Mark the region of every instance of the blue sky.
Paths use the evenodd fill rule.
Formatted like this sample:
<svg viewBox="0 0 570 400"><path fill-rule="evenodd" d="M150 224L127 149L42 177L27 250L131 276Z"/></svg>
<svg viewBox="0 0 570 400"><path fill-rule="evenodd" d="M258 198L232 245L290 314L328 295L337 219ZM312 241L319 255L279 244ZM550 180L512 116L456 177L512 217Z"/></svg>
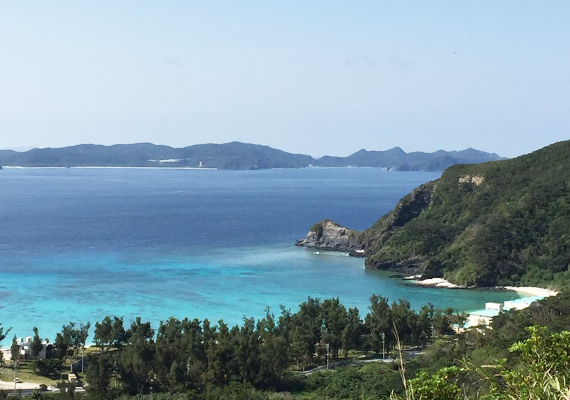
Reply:
<svg viewBox="0 0 570 400"><path fill-rule="evenodd" d="M570 1L560 0L545 2L517 0L489 1L294 1L173 1L55 1L0 0L0 148L35 146L58 147L83 143L105 144L147 142L181 147L194 144L236 141L263 144L296 153L346 156L360 149L383 150L398 146L407 151L459 150L471 147L512 157L570 137Z"/></svg>

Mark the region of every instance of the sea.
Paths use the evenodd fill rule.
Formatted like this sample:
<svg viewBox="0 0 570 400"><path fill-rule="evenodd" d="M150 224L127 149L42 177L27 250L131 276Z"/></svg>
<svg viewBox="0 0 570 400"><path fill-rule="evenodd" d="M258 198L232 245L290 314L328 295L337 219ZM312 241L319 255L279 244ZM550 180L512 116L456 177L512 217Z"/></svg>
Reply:
<svg viewBox="0 0 570 400"><path fill-rule="evenodd" d="M501 291L423 288L411 285L384 272L364 270L364 259L350 257L343 253L317 251L293 246L296 240L304 237L312 224L326 218L352 229L364 230L394 207L398 200L420 184L438 178L440 173L387 171L377 168L319 168L240 171L182 169L76 168L4 168L0 174L0 324L19 337L31 336L33 327L38 327L40 336L53 340L64 324L90 322L92 327L88 341L93 339L93 325L108 315L123 317L127 325L137 317L152 322L154 328L170 317L208 319L215 323L221 319L230 324L240 324L244 317L261 318L268 310L279 316L281 305L294 312L309 297L324 299L336 297L347 307L358 307L363 318L368 311L369 299L373 293L392 300L407 299L416 310L428 302L439 308L452 307L459 311L483 308L486 302L520 298L515 292Z"/></svg>

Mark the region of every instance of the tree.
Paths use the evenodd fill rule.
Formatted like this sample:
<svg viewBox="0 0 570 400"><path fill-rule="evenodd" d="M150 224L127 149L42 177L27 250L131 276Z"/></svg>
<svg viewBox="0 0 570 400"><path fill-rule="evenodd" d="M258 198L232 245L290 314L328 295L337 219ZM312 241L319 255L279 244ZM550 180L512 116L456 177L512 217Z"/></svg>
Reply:
<svg viewBox="0 0 570 400"><path fill-rule="evenodd" d="M426 305L422 306L418 314L418 317L414 335L418 344L419 344L423 347L425 347L432 335L432 328L435 312L433 305L430 302Z"/></svg>
<svg viewBox="0 0 570 400"><path fill-rule="evenodd" d="M110 346L113 341L113 323L110 316L106 316L101 323L97 322L95 323L94 340L95 344L100 347L101 353L105 346Z"/></svg>
<svg viewBox="0 0 570 400"><path fill-rule="evenodd" d="M321 314L323 322L323 341L329 345L334 359L338 358L338 352L342 345L342 334L348 323L348 315L345 307L340 302L338 298L324 300L321 307Z"/></svg>
<svg viewBox="0 0 570 400"><path fill-rule="evenodd" d="M232 337L233 334L223 320L219 320L217 331L213 330L214 336L207 335L211 338L205 343L206 347L205 351L207 362L207 369L205 374L207 382L217 385L225 385L231 380L233 369L233 363L235 347L234 348ZM206 337L206 325L204 329Z"/></svg>
<svg viewBox="0 0 570 400"><path fill-rule="evenodd" d="M171 316L166 322L161 321L158 330L155 345L155 351L154 366L157 379L161 387L167 390L172 391L176 384L180 384L182 379L181 368L179 361L181 358L181 347L180 342L182 329L182 325L181 321Z"/></svg>
<svg viewBox="0 0 570 400"><path fill-rule="evenodd" d="M286 339L290 345L291 337L292 333L295 327L294 325L293 316L291 310L280 304L281 315L279 316L277 325L276 329L280 336Z"/></svg>
<svg viewBox="0 0 570 400"><path fill-rule="evenodd" d="M5 330L4 331L4 326L3 328L1 322L0 325L0 343L6 338L8 334L12 329L11 327Z"/></svg>
<svg viewBox="0 0 570 400"><path fill-rule="evenodd" d="M2 324L0 323L0 343L6 338L8 334L12 329L11 327L6 330L3 329L5 328L1 326ZM2 353L0 353L0 365L4 366L4 361Z"/></svg>
<svg viewBox="0 0 570 400"><path fill-rule="evenodd" d="M32 356L36 358L37 359L39 359L39 355L43 347L43 345L40 338L37 327L33 327L34 336L30 345Z"/></svg>
<svg viewBox="0 0 570 400"><path fill-rule="evenodd" d="M123 317L119 318L118 317L114 317L112 328L112 345L120 349L120 348L126 344L129 338L128 334L124 328L124 324Z"/></svg>
<svg viewBox="0 0 570 400"><path fill-rule="evenodd" d="M255 326L255 322L254 318L244 318L241 329L235 327L232 330L234 344L233 357L233 362L234 374L244 383L248 383L258 384L262 379L260 375L260 348L262 340L261 332ZM262 326L271 324L266 319L265 322L259 322Z"/></svg>
<svg viewBox="0 0 570 400"><path fill-rule="evenodd" d="M434 316L433 321L434 333L440 336L443 336L447 334L453 334L454 332L451 326L451 319L453 315L453 309L448 307L445 311L437 310Z"/></svg>
<svg viewBox="0 0 570 400"><path fill-rule="evenodd" d="M100 354L94 362L89 363L86 372L86 377L88 384L88 391L92 394L102 399L106 399L109 398L109 387L113 371L114 362L113 355L108 353Z"/></svg>
<svg viewBox="0 0 570 400"><path fill-rule="evenodd" d="M303 358L311 360L316 352L316 346L321 340L322 327L321 304L319 299L309 297L307 301L300 304L298 312L293 316L294 326L296 326L293 337L293 342L297 342L294 346L299 350L304 351Z"/></svg>
<svg viewBox="0 0 570 400"><path fill-rule="evenodd" d="M62 325L62 331L57 333L55 339L54 344L57 350L58 358L63 360L70 356L69 351L72 347L73 343L72 344L71 331L75 325L73 322L68 325Z"/></svg>
<svg viewBox="0 0 570 400"><path fill-rule="evenodd" d="M347 323L341 334L342 347L347 358L349 350L355 350L359 347L361 334L362 334L362 321L361 321L358 308L349 308L347 316Z"/></svg>
<svg viewBox="0 0 570 400"><path fill-rule="evenodd" d="M90 324L88 321L86 324L81 323L79 327L71 330L71 340L73 347L74 351L73 355L75 358L75 352L79 350L84 348L87 338L89 334Z"/></svg>
<svg viewBox="0 0 570 400"><path fill-rule="evenodd" d="M64 332L58 332L55 339L54 343L57 353L57 357L62 360L63 360L69 356L68 350L71 346L71 340L67 332L63 331Z"/></svg>
<svg viewBox="0 0 570 400"><path fill-rule="evenodd" d="M259 385L269 386L278 382L290 364L289 353L289 346L287 338L281 335L281 331L275 323L274 315L270 313L270 309L266 308L266 317L259 321L257 325L257 333L261 340L259 344Z"/></svg>
<svg viewBox="0 0 570 400"><path fill-rule="evenodd" d="M412 337L414 328L417 323L417 317L410 307L410 303L406 300L401 299L397 302L393 302L391 306L391 315L394 326L400 338L403 343L408 343Z"/></svg>
<svg viewBox="0 0 570 400"><path fill-rule="evenodd" d="M128 333L128 346L121 350L117 366L120 378L127 392L132 395L150 393L152 386L152 380L154 376L153 365L153 361L155 358L155 347L152 339L154 336L154 331L151 327L150 322L141 322L141 318L137 317L132 323Z"/></svg>
<svg viewBox="0 0 570 400"><path fill-rule="evenodd" d="M71 322L67 325L63 325L61 333L57 333L55 341L55 346L58 352L58 355L62 360L70 356L70 368L73 368L73 360L76 355L76 351L84 346L87 339L90 326L89 322L85 324L81 323L77 328L75 322Z"/></svg>
<svg viewBox="0 0 570 400"><path fill-rule="evenodd" d="M20 353L20 345L19 345L17 340L16 335L14 335L11 346L10 351L11 349L11 359L13 362L14 363L18 360Z"/></svg>
<svg viewBox="0 0 570 400"><path fill-rule="evenodd" d="M372 295L370 299L371 305L369 306L370 312L365 319L365 325L369 332L368 339L368 343L374 350L377 353L382 350L383 340L383 336L385 346L389 347L392 342L393 332L392 313L388 303L388 299L381 296Z"/></svg>

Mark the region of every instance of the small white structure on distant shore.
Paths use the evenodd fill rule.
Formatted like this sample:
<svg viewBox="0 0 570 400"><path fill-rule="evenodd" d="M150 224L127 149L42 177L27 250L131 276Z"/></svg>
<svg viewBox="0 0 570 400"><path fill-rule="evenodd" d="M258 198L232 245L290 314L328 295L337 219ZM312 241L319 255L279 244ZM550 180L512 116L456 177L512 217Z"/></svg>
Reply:
<svg viewBox="0 0 570 400"><path fill-rule="evenodd" d="M504 305L504 309L507 310L515 309L518 310L523 309L528 307L535 301L541 300L545 297L541 296L535 296L531 297L526 297L514 300L509 301L505 301Z"/></svg>
<svg viewBox="0 0 570 400"><path fill-rule="evenodd" d="M32 353L31 347L32 337L27 336L29 337L17 339L17 343L19 346L19 360L35 359ZM49 348L53 346L53 345L46 341L42 341L42 348L38 356L39 359L46 359L48 352ZM2 354L3 360L11 360L12 357L11 352L11 346L7 347L0 350Z"/></svg>
<svg viewBox="0 0 570 400"><path fill-rule="evenodd" d="M477 310L470 313L467 320L467 327L472 327L482 325L490 325L492 318L498 315L503 309L503 305L499 303L489 303L491 302L485 304L485 310Z"/></svg>
<svg viewBox="0 0 570 400"><path fill-rule="evenodd" d="M497 317L501 311L520 310L529 307L534 302L549 296L533 296L531 297L525 297L514 300L504 302L504 304L498 303L492 303L490 302L485 304L485 309L481 310L476 310L469 313L467 320L463 326L454 326L454 330L459 333L469 328L480 326L488 326L491 324L493 317Z"/></svg>

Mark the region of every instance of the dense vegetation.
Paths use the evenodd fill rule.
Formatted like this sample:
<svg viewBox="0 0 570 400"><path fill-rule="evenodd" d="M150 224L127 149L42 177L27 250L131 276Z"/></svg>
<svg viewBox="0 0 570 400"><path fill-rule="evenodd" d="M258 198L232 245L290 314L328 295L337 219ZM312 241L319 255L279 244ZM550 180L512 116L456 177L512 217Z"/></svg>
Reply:
<svg viewBox="0 0 570 400"><path fill-rule="evenodd" d="M456 335L449 330L449 322L458 316L424 307L417 313L410 310L405 301L388 304L385 298L373 296L368 316L361 322L355 309L346 310L336 299L321 301L309 298L295 314L283 309L277 320L269 313L259 321L245 319L243 325L230 328L221 321L216 327L205 321L171 319L161 323L156 333L149 324L137 319L127 328L120 318L108 317L95 325L95 340L99 349L88 356L85 377L89 384L87 394L74 394L72 390L59 395L41 395L62 398L107 399L111 398L156 400L163 399L371 399L440 400L567 399L570 394L570 317L567 312L570 307L570 294L564 294L535 303L525 310L502 313L493 320L492 329L480 327ZM78 340L84 339L86 325L70 325L63 326L51 361L74 357L78 359ZM382 349L381 333L385 334L387 352L396 357L395 362L365 363L351 367L353 357L344 358L345 352L352 356ZM419 355L399 362L397 333L402 341L426 348ZM331 370L313 370L309 375L295 371L325 363L326 343L330 344Z"/></svg>
<svg viewBox="0 0 570 400"><path fill-rule="evenodd" d="M0 165L36 167L40 166L61 167L97 166L140 167L200 167L236 170L241 169L300 168L311 165L344 167L348 166L379 167L397 170L422 170L439 171L455 163L473 163L499 159L497 155L470 149L458 152L439 151L434 153L406 153L400 149L394 149L382 152L369 152L362 150L348 157L324 157L317 159L307 155L289 153L266 146L233 142L224 144L204 144L178 148L159 146L147 143L106 146L88 144L61 148L34 149L26 152L4 151L0 150Z"/></svg>
<svg viewBox="0 0 570 400"><path fill-rule="evenodd" d="M312 298L301 304L296 314L283 308L278 319L268 311L265 317L258 321L247 317L240 326L229 327L221 320L214 326L208 321L170 319L161 323L155 336L150 324L135 320L128 329L123 328L122 319L108 318L95 326L95 341L102 353L89 369L87 378L96 393L109 393L110 379L113 375L120 383L121 391L132 394L162 391L203 393L211 387L223 387L234 382L260 389L282 389L286 383L290 367L301 369L323 363L327 355L333 361L359 351L378 353L384 349L390 351L396 343L392 327L396 326L404 342L416 345L425 345L432 334L442 335L450 332L451 311L445 313L426 306L417 313L410 309L409 303L403 300L390 304L385 298L372 296L370 311L362 322L357 308L346 309L337 299L320 300Z"/></svg>
<svg viewBox="0 0 570 400"><path fill-rule="evenodd" d="M131 395L155 392L193 392L197 396L231 384L261 390L317 390L329 379L314 377L301 382L296 374L291 375L291 370L301 370L324 364L327 359L332 363L342 360L350 360L356 355L373 354L392 355L396 344L395 327L403 344L422 347L435 338L451 333L450 324L460 317L453 315L452 310L440 311L427 304L416 313L405 300L389 303L387 299L379 296L372 296L369 312L362 321L358 308L345 308L338 299L321 300L312 298L301 304L296 313L283 308L277 318L268 309L265 317L257 321L252 318L245 318L240 326L230 327L221 320L215 326L208 321L170 319L162 322L156 330L147 322L137 319L128 326L124 325L122 318L108 317L94 326L94 341L100 352L88 356L86 377L91 392L105 398L126 394ZM57 366L66 361L76 361L90 325L69 324L64 326L56 338L50 356L59 361L43 360L34 361L34 366L39 374L56 377L60 371ZM368 367L364 375L356 374L374 387L378 393L389 394L394 385L374 380L376 368ZM389 366L382 367L388 374L393 374L391 381L397 381L397 370ZM350 380L354 374L351 369L343 379ZM343 385L335 380L331 385Z"/></svg>
<svg viewBox="0 0 570 400"><path fill-rule="evenodd" d="M441 276L454 283L472 286L489 286L515 284L540 286L567 287L570 282L570 140L552 145L530 154L513 159L473 165L455 165L447 169L433 185L430 200L417 216L409 219L403 224L386 224L395 214L386 216L364 234L369 256L368 266L382 268L396 268L406 263L412 264L429 276ZM404 209L412 200L407 197L399 207Z"/></svg>

